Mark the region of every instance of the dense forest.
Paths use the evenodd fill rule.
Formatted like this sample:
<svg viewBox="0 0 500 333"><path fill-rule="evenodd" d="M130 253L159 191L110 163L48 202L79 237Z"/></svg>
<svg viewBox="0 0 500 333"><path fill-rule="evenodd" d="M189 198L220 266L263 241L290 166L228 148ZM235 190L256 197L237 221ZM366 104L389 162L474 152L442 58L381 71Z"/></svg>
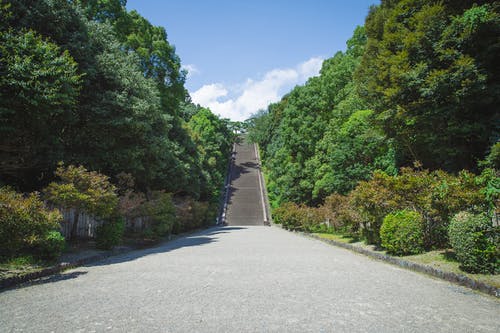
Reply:
<svg viewBox="0 0 500 333"><path fill-rule="evenodd" d="M305 85L296 87L277 103L273 104L250 119L250 138L260 146L275 221L293 229L313 231L326 228L323 222L327 219L335 230L366 239L370 243L381 245L380 228L386 216L408 210L417 212L424 222L415 222L421 218L407 213L398 214L402 226L409 220L425 227L423 234L417 237L426 249L449 246L447 228L454 214L463 211L487 214L490 227L500 191L499 165L500 157L500 114L498 110L500 99L500 75L498 61L500 50L500 3L496 1L474 1L382 0L380 5L371 7L364 26L356 28L344 52L339 52L324 62L319 76L309 79ZM499 268L498 257L500 253L497 230L496 249L491 250ZM388 249L388 241L381 243Z"/></svg>
<svg viewBox="0 0 500 333"><path fill-rule="evenodd" d="M228 120L218 118L207 109L192 104L184 84L186 76L174 47L169 43L165 29L154 25L135 11L126 11L126 0L1 0L0 6L0 186L7 186L2 189L2 212L2 239L18 237L20 245L32 231L19 231L14 225L19 218L13 207L26 207L42 208L35 200L42 200L94 214L106 212L103 217L129 214L132 206L138 214L150 216L168 215L172 205L168 202L180 198L192 206L205 209L198 225L214 221L233 137ZM99 193L121 198L108 201L113 209L96 209L95 201L107 202ZM132 198L142 204L125 203L126 209L119 212L112 212L117 202ZM26 202L14 192L42 191ZM159 229L162 235L176 226ZM13 225L8 226L7 216L11 216ZM48 186L53 181L63 187Z"/></svg>

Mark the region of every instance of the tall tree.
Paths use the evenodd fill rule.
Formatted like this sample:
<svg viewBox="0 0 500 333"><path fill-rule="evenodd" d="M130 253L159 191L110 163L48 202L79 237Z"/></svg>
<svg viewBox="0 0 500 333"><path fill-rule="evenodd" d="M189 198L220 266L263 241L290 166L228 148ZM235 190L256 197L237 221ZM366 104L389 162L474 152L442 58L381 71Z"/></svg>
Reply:
<svg viewBox="0 0 500 333"><path fill-rule="evenodd" d="M373 7L366 21L368 40L367 48L357 74L360 82L360 94L368 98L388 135L395 139L399 165L406 165L418 159L428 168L443 168L454 171L464 168L475 169L477 160L484 157L489 146L498 139L499 117L496 105L500 102L498 90L499 67L493 59L500 50L500 20L498 0L482 5L466 6L465 2L440 2L420 0L402 0L398 1L383 1L379 7Z"/></svg>
<svg viewBox="0 0 500 333"><path fill-rule="evenodd" d="M68 52L61 49L35 32L22 29L18 31L11 28L0 30L0 174L4 180L28 187L43 172L47 173L54 167L57 160L63 157L64 149L62 136L69 122L77 100L82 77L77 73L77 65Z"/></svg>

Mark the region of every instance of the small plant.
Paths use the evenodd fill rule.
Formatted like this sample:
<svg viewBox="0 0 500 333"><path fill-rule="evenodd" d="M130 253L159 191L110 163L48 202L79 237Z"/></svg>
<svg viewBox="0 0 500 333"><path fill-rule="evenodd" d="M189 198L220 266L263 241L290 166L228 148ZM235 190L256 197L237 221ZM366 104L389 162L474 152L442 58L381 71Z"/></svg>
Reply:
<svg viewBox="0 0 500 333"><path fill-rule="evenodd" d="M403 255L416 254L424 252L423 227L423 220L421 215L416 211L402 210L387 215L384 219L380 231L381 245L390 253L397 255Z"/></svg>
<svg viewBox="0 0 500 333"><path fill-rule="evenodd" d="M150 238L157 239L171 234L173 228L176 221L176 214L175 207L172 200L172 194L159 191L152 193L152 199L144 203L142 207L144 216L148 217L149 223L144 233L144 235Z"/></svg>
<svg viewBox="0 0 500 333"><path fill-rule="evenodd" d="M496 230L492 225L491 220L486 214L474 214L467 212L460 212L453 217L449 227L449 236L450 242L455 252L457 260L459 261L463 270L472 273L500 273L500 268L499 249L500 243L498 226Z"/></svg>
<svg viewBox="0 0 500 333"><path fill-rule="evenodd" d="M49 231L44 237L38 240L34 246L35 255L41 259L48 260L53 260L59 257L66 246L66 242L64 237L57 231Z"/></svg>
<svg viewBox="0 0 500 333"><path fill-rule="evenodd" d="M58 210L48 210L40 199L39 194L35 192L25 196L8 188L0 188L0 257L7 258L19 255L23 253L31 253L36 254L35 248L40 248L42 253L54 253L55 257L57 254L57 244L54 252L49 249L58 241L54 241L56 233L60 235L57 230L62 217Z"/></svg>
<svg viewBox="0 0 500 333"><path fill-rule="evenodd" d="M117 217L110 219L106 220L102 225L96 228L96 244L98 248L108 250L112 249L114 246L119 245L122 240L123 235L125 230L125 222L123 218L119 217Z"/></svg>

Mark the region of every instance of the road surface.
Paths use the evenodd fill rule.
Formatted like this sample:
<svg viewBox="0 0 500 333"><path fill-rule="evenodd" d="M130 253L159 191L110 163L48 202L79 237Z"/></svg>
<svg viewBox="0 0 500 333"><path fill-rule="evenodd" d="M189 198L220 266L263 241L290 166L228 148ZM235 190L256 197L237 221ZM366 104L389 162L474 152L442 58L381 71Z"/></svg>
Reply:
<svg viewBox="0 0 500 333"><path fill-rule="evenodd" d="M234 227L228 226L208 230L164 244L156 248L138 251L110 258L92 265L78 268L28 286L0 293L0 332L302 332L500 332L500 302L492 297L480 295L467 289L367 258L363 256L285 231L276 227L248 226Z"/></svg>

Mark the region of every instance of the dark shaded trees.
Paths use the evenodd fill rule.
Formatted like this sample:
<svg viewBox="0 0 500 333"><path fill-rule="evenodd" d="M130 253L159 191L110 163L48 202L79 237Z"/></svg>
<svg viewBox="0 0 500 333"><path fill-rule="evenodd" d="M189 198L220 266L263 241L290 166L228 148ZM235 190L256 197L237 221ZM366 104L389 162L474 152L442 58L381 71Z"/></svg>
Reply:
<svg viewBox="0 0 500 333"><path fill-rule="evenodd" d="M406 165L415 160L421 161L425 167L457 171L463 168L476 169L477 159L483 159L489 147L498 139L499 117L496 109L500 96L498 92L498 67L493 59L499 51L500 19L497 1L482 5L467 6L463 3L407 0L403 1L383 1L379 7L373 7L366 21L368 41L362 63L357 73L360 94L372 105L386 133L396 141L398 165Z"/></svg>

